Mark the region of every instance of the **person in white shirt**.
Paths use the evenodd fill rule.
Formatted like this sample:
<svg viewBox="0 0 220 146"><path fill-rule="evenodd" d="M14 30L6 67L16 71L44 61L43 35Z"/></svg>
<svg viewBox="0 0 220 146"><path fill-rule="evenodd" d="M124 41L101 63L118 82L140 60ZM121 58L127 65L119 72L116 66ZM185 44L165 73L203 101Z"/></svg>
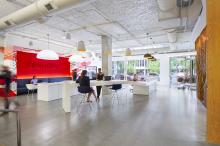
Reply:
<svg viewBox="0 0 220 146"><path fill-rule="evenodd" d="M36 85L38 83L38 79L36 79L36 75L35 77L34 75L31 81L31 85L32 84Z"/></svg>

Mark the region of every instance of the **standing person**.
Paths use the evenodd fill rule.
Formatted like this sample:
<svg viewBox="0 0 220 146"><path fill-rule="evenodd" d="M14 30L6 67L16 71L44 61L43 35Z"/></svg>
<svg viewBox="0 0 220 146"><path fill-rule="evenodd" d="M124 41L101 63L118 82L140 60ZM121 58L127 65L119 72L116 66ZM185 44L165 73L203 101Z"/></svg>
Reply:
<svg viewBox="0 0 220 146"><path fill-rule="evenodd" d="M5 94L4 103L4 107L7 111L9 109L10 103L9 99L8 96L9 98L10 87L12 76L12 75L11 71L10 71L8 66L2 66L1 75L0 73L0 78L4 80L5 84Z"/></svg>
<svg viewBox="0 0 220 146"><path fill-rule="evenodd" d="M85 70L83 70L80 77L77 79L76 83L79 83L78 91L81 93L88 93L87 102L91 102L90 98L92 94L93 94L97 101L97 98L93 89L93 88L90 87L90 80L88 76L87 75L87 71Z"/></svg>
<svg viewBox="0 0 220 146"><path fill-rule="evenodd" d="M37 85L38 81L38 79L36 79L36 75L35 77L34 75L30 83L36 85Z"/></svg>
<svg viewBox="0 0 220 146"><path fill-rule="evenodd" d="M98 72L96 78L96 80L101 81L99 80L103 80L104 76L104 75L101 70L101 68L98 68ZM102 86L96 86L97 94L97 98L99 102L100 97L99 99L100 95Z"/></svg>
<svg viewBox="0 0 220 146"><path fill-rule="evenodd" d="M77 69L74 69L72 73L72 77L73 81L76 81L77 79Z"/></svg>

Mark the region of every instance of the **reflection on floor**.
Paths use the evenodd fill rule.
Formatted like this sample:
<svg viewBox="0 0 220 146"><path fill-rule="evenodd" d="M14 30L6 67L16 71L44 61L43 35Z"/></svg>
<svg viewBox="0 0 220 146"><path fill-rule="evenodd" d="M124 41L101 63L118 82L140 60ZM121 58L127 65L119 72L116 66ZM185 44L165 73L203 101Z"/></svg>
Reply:
<svg viewBox="0 0 220 146"><path fill-rule="evenodd" d="M61 100L50 102L38 102L30 97L23 96L18 98L21 104L22 141L22 146L208 146L210 145L205 143L206 111L202 104L197 101L196 98L195 92L179 90L172 88L158 87L157 92L151 94L150 97L142 96L134 96L128 91L122 93L119 104L115 101L113 105L110 96L103 97L98 105L94 101L92 104L92 109L91 111L88 105L82 105L77 110L74 108L72 114L65 114L61 107ZM0 117L0 144L4 144L7 146L16 146L16 131L15 118L12 114ZM73 99L72 107L76 106L75 101ZM75 100L77 97L73 97Z"/></svg>

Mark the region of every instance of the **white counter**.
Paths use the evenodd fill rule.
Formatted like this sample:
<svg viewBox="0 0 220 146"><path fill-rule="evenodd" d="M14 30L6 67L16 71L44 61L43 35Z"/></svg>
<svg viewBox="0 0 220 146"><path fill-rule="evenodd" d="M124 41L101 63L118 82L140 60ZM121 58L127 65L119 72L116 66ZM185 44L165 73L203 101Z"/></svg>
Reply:
<svg viewBox="0 0 220 146"><path fill-rule="evenodd" d="M59 83L41 83L37 85L38 90L37 94L38 100L45 101L50 101L60 99L62 98L62 84L61 82Z"/></svg>
<svg viewBox="0 0 220 146"><path fill-rule="evenodd" d="M102 86L118 84L128 84L133 86L133 94L146 95L148 96L152 90L156 89L156 85L157 81L155 79L147 82L137 81L133 82L135 81L116 80L106 81L98 81L94 80L90 82L90 86ZM71 112L71 96L79 94L78 93L77 88L78 84L72 81L65 81L63 82L62 93L62 98L63 96L62 105L65 112Z"/></svg>
<svg viewBox="0 0 220 146"><path fill-rule="evenodd" d="M41 83L37 85L38 91L38 100L45 101L50 101L59 99L63 98L62 101L62 106L65 112L70 112L71 110L71 96L79 94L78 93L77 86L79 85L73 81L62 81L64 82L52 83ZM147 97L150 93L150 92L155 90L157 81L154 79L153 78L150 82L149 79L147 82L141 81L132 81L118 80L104 81L100 81L92 80L90 83L91 86L102 86L118 84L127 84L132 86L133 88L133 94L146 95Z"/></svg>

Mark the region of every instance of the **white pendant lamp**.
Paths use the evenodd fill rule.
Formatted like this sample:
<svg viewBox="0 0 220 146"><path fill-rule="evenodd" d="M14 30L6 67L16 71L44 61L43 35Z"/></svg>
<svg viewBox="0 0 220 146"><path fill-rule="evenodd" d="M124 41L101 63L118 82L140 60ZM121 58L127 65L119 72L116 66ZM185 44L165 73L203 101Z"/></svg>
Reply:
<svg viewBox="0 0 220 146"><path fill-rule="evenodd" d="M125 56L132 56L132 52L128 47L125 52Z"/></svg>
<svg viewBox="0 0 220 146"><path fill-rule="evenodd" d="M86 52L85 44L84 41L79 41L78 44L77 51L80 52Z"/></svg>
<svg viewBox="0 0 220 146"><path fill-rule="evenodd" d="M59 57L57 53L51 50L44 50L40 51L37 55L38 60L39 59L48 60L59 60Z"/></svg>
<svg viewBox="0 0 220 146"><path fill-rule="evenodd" d="M83 60L82 56L78 55L73 55L69 58L69 62L73 63L74 62L83 62Z"/></svg>
<svg viewBox="0 0 220 146"><path fill-rule="evenodd" d="M49 34L47 34L48 38L48 50L43 50L39 52L38 51L37 57L38 59L47 60L59 60L59 56L55 51L51 50L49 50Z"/></svg>

